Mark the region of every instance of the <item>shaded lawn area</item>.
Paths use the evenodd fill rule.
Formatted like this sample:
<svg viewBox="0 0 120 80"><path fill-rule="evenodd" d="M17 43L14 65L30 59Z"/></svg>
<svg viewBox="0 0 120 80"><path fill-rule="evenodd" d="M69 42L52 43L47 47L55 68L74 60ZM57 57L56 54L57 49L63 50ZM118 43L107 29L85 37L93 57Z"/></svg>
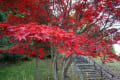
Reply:
<svg viewBox="0 0 120 80"><path fill-rule="evenodd" d="M2 66L0 66L0 80L34 80L35 72L35 59L34 59L30 61L28 61L20 62L16 64L6 64ZM50 59L42 59L44 60L39 60L39 80L53 80L52 75L52 68L51 63L52 63Z"/></svg>

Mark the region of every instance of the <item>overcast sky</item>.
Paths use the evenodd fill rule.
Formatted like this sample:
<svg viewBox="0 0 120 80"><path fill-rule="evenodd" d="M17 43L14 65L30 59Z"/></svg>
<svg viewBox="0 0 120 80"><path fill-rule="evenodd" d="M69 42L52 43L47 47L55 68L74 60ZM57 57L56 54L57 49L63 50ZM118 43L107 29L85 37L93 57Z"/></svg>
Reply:
<svg viewBox="0 0 120 80"><path fill-rule="evenodd" d="M114 44L113 46L115 51L117 55L120 55L120 44Z"/></svg>

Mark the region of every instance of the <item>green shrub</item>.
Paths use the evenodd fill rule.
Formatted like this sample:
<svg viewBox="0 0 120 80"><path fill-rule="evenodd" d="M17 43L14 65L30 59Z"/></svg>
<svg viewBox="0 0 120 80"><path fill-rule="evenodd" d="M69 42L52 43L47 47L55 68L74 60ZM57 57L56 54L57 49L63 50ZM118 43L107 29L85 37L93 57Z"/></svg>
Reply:
<svg viewBox="0 0 120 80"><path fill-rule="evenodd" d="M0 14L0 22L4 22L6 19L6 17L5 12L1 11Z"/></svg>
<svg viewBox="0 0 120 80"><path fill-rule="evenodd" d="M32 58L27 57L24 55L17 54L9 53L2 53L4 56L2 59L3 62L14 62L12 63L23 60L28 60Z"/></svg>

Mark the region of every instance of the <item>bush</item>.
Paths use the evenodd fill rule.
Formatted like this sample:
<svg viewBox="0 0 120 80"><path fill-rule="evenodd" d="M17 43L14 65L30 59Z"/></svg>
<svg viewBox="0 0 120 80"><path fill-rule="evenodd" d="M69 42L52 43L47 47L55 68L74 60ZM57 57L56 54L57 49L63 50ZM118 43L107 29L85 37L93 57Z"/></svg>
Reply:
<svg viewBox="0 0 120 80"><path fill-rule="evenodd" d="M24 55L17 54L9 53L1 53L5 56L1 59L3 62L14 62L12 63L17 62L23 60L28 60L32 58L27 57Z"/></svg>
<svg viewBox="0 0 120 80"><path fill-rule="evenodd" d="M4 22L6 20L6 16L5 12L1 11L0 14L0 22Z"/></svg>

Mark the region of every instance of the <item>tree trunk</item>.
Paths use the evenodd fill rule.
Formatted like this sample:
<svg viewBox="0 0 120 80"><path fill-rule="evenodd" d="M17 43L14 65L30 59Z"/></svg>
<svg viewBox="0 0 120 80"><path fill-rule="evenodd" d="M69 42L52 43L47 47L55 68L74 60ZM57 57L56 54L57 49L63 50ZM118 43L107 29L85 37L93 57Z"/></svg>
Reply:
<svg viewBox="0 0 120 80"><path fill-rule="evenodd" d="M67 74L70 67L72 63L75 58L75 56L73 56L72 54L70 55L63 60L62 71L61 76L61 80L67 80L64 78L68 77Z"/></svg>
<svg viewBox="0 0 120 80"><path fill-rule="evenodd" d="M67 77L68 77L67 74L70 67L73 61L73 59L72 54L68 61L64 71L64 76Z"/></svg>
<svg viewBox="0 0 120 80"><path fill-rule="evenodd" d="M61 78L61 80L64 80L65 78L64 72L65 68L65 62L66 64L65 58L64 56L62 67Z"/></svg>
<svg viewBox="0 0 120 80"><path fill-rule="evenodd" d="M51 52L55 52L53 53L55 54L51 53L53 54L52 66L53 70L53 74L54 80L58 80L58 74L57 61L57 55L58 57L56 50L54 50L54 47Z"/></svg>
<svg viewBox="0 0 120 80"><path fill-rule="evenodd" d="M38 80L38 57L36 57L36 69L35 76L35 80Z"/></svg>

